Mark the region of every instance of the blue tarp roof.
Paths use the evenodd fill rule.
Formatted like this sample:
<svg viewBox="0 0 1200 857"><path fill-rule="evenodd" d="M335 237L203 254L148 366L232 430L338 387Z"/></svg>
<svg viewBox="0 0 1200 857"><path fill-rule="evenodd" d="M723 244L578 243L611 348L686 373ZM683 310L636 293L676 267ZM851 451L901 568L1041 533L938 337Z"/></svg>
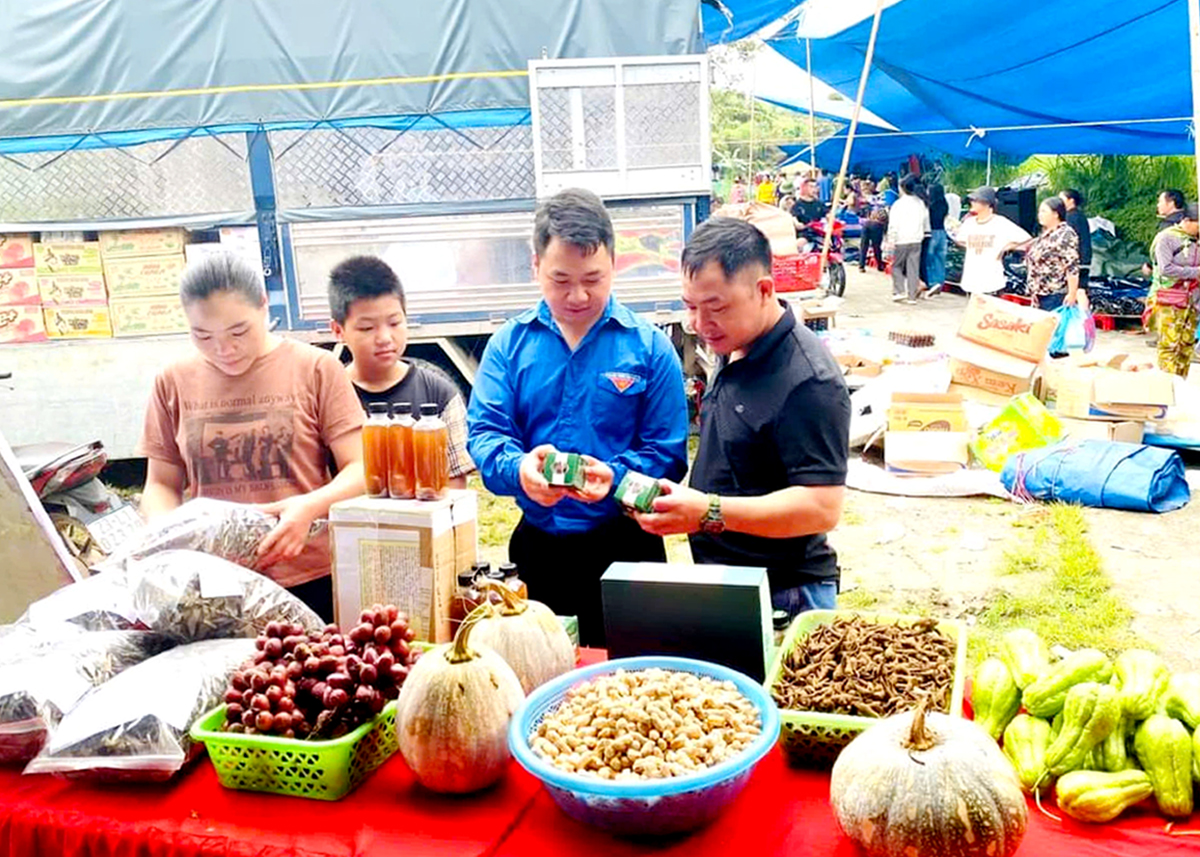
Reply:
<svg viewBox="0 0 1200 857"><path fill-rule="evenodd" d="M1008 0L1000 5L939 0L905 0L884 10L864 105L910 134L916 131L1139 120L1173 120L1165 122L987 132L983 142L971 142L971 149L988 147L1015 156L1039 153L1162 154L1189 153L1194 149L1186 118L1192 114L1186 0ZM850 98L854 96L872 23L868 19L830 38L812 41L813 73ZM803 68L805 47L792 24L768 43ZM952 152L960 150L970 135L969 131L920 138Z"/></svg>
<svg viewBox="0 0 1200 857"><path fill-rule="evenodd" d="M710 45L728 43L748 36L779 19L801 4L804 0L701 0L702 21L705 38Z"/></svg>
<svg viewBox="0 0 1200 857"><path fill-rule="evenodd" d="M856 137L851 153L850 172L856 173L865 171L877 176L890 171L899 171L901 162L911 155L922 156L934 160L950 157L980 160L986 158L986 152L978 147L962 151L948 150L932 144L925 138L887 132L883 129L860 125L858 131L869 136ZM816 151L817 166L828 172L835 172L840 169L845 143L844 129L838 136L819 142ZM810 162L809 146L788 144L780 147L787 156L780 166Z"/></svg>
<svg viewBox="0 0 1200 857"><path fill-rule="evenodd" d="M0 138L75 135L285 122L324 121L451 112L528 109L527 63L530 59L681 54L702 50L697 0L436 0L417 5L387 0L143 0L0 0L4 47L0 54Z"/></svg>

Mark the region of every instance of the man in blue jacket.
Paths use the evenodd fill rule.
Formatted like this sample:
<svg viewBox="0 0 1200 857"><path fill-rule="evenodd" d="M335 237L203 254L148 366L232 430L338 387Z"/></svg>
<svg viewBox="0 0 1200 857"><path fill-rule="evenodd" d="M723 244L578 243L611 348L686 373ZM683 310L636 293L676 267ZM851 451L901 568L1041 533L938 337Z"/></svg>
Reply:
<svg viewBox="0 0 1200 857"><path fill-rule="evenodd" d="M509 321L489 341L476 377L468 413L468 449L489 491L515 497L523 515L510 539L509 554L534 597L561 615L577 615L583 645L604 645L599 578L613 561L665 561L662 538L645 533L611 499L615 487L629 469L655 478L680 479L686 471L687 412L680 361L668 337L611 297L615 240L613 225L600 199L586 190L566 190L543 202L536 213L534 230L535 274L543 296L538 305ZM541 473L547 453L558 451L585 454L587 484L579 490L550 486Z"/></svg>

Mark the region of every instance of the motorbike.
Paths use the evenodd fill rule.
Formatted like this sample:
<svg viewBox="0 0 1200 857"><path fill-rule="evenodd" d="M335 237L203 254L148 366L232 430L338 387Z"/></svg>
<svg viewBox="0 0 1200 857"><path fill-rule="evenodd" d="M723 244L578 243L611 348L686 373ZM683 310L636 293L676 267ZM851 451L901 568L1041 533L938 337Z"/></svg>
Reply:
<svg viewBox="0 0 1200 857"><path fill-rule="evenodd" d="M14 446L12 450L17 464L72 554L86 563L102 558L130 533L141 526L141 518L133 507L104 485L98 477L108 462L108 456L100 440L86 443L44 442ZM12 380L12 372L0 373L0 381Z"/></svg>

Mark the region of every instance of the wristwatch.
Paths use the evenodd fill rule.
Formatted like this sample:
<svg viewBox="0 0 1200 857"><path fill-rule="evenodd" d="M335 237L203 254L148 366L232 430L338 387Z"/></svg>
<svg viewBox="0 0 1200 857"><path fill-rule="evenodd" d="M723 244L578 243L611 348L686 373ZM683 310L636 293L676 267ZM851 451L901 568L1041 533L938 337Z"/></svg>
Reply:
<svg viewBox="0 0 1200 857"><path fill-rule="evenodd" d="M721 513L719 496L715 494L708 494L708 508L700 520L701 532L710 535L718 535L725 530L725 521Z"/></svg>

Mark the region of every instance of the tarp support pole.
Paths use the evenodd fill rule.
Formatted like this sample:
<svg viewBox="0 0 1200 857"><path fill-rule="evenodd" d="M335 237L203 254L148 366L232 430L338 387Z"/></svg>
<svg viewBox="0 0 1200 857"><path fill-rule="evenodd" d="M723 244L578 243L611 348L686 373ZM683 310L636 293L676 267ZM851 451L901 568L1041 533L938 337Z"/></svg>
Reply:
<svg viewBox="0 0 1200 857"><path fill-rule="evenodd" d="M809 94L809 128L810 162L812 172L815 176L817 169L815 157L816 144L815 121L815 87L812 75L811 40L806 37L805 41L806 49L806 72L808 76Z"/></svg>
<svg viewBox="0 0 1200 857"><path fill-rule="evenodd" d="M987 149L987 161L986 170L985 185L990 187L992 184L992 151L989 146Z"/></svg>
<svg viewBox="0 0 1200 857"><path fill-rule="evenodd" d="M1197 185L1200 189L1200 0L1188 0L1191 70L1193 143L1195 148L1197 177Z"/></svg>
<svg viewBox="0 0 1200 857"><path fill-rule="evenodd" d="M833 230L838 207L843 200L847 173L854 138L859 120L879 29L885 0L876 0L873 21L858 87L850 125L848 130L840 167L827 219L822 249L819 261L818 282L824 277L833 235Z"/></svg>

